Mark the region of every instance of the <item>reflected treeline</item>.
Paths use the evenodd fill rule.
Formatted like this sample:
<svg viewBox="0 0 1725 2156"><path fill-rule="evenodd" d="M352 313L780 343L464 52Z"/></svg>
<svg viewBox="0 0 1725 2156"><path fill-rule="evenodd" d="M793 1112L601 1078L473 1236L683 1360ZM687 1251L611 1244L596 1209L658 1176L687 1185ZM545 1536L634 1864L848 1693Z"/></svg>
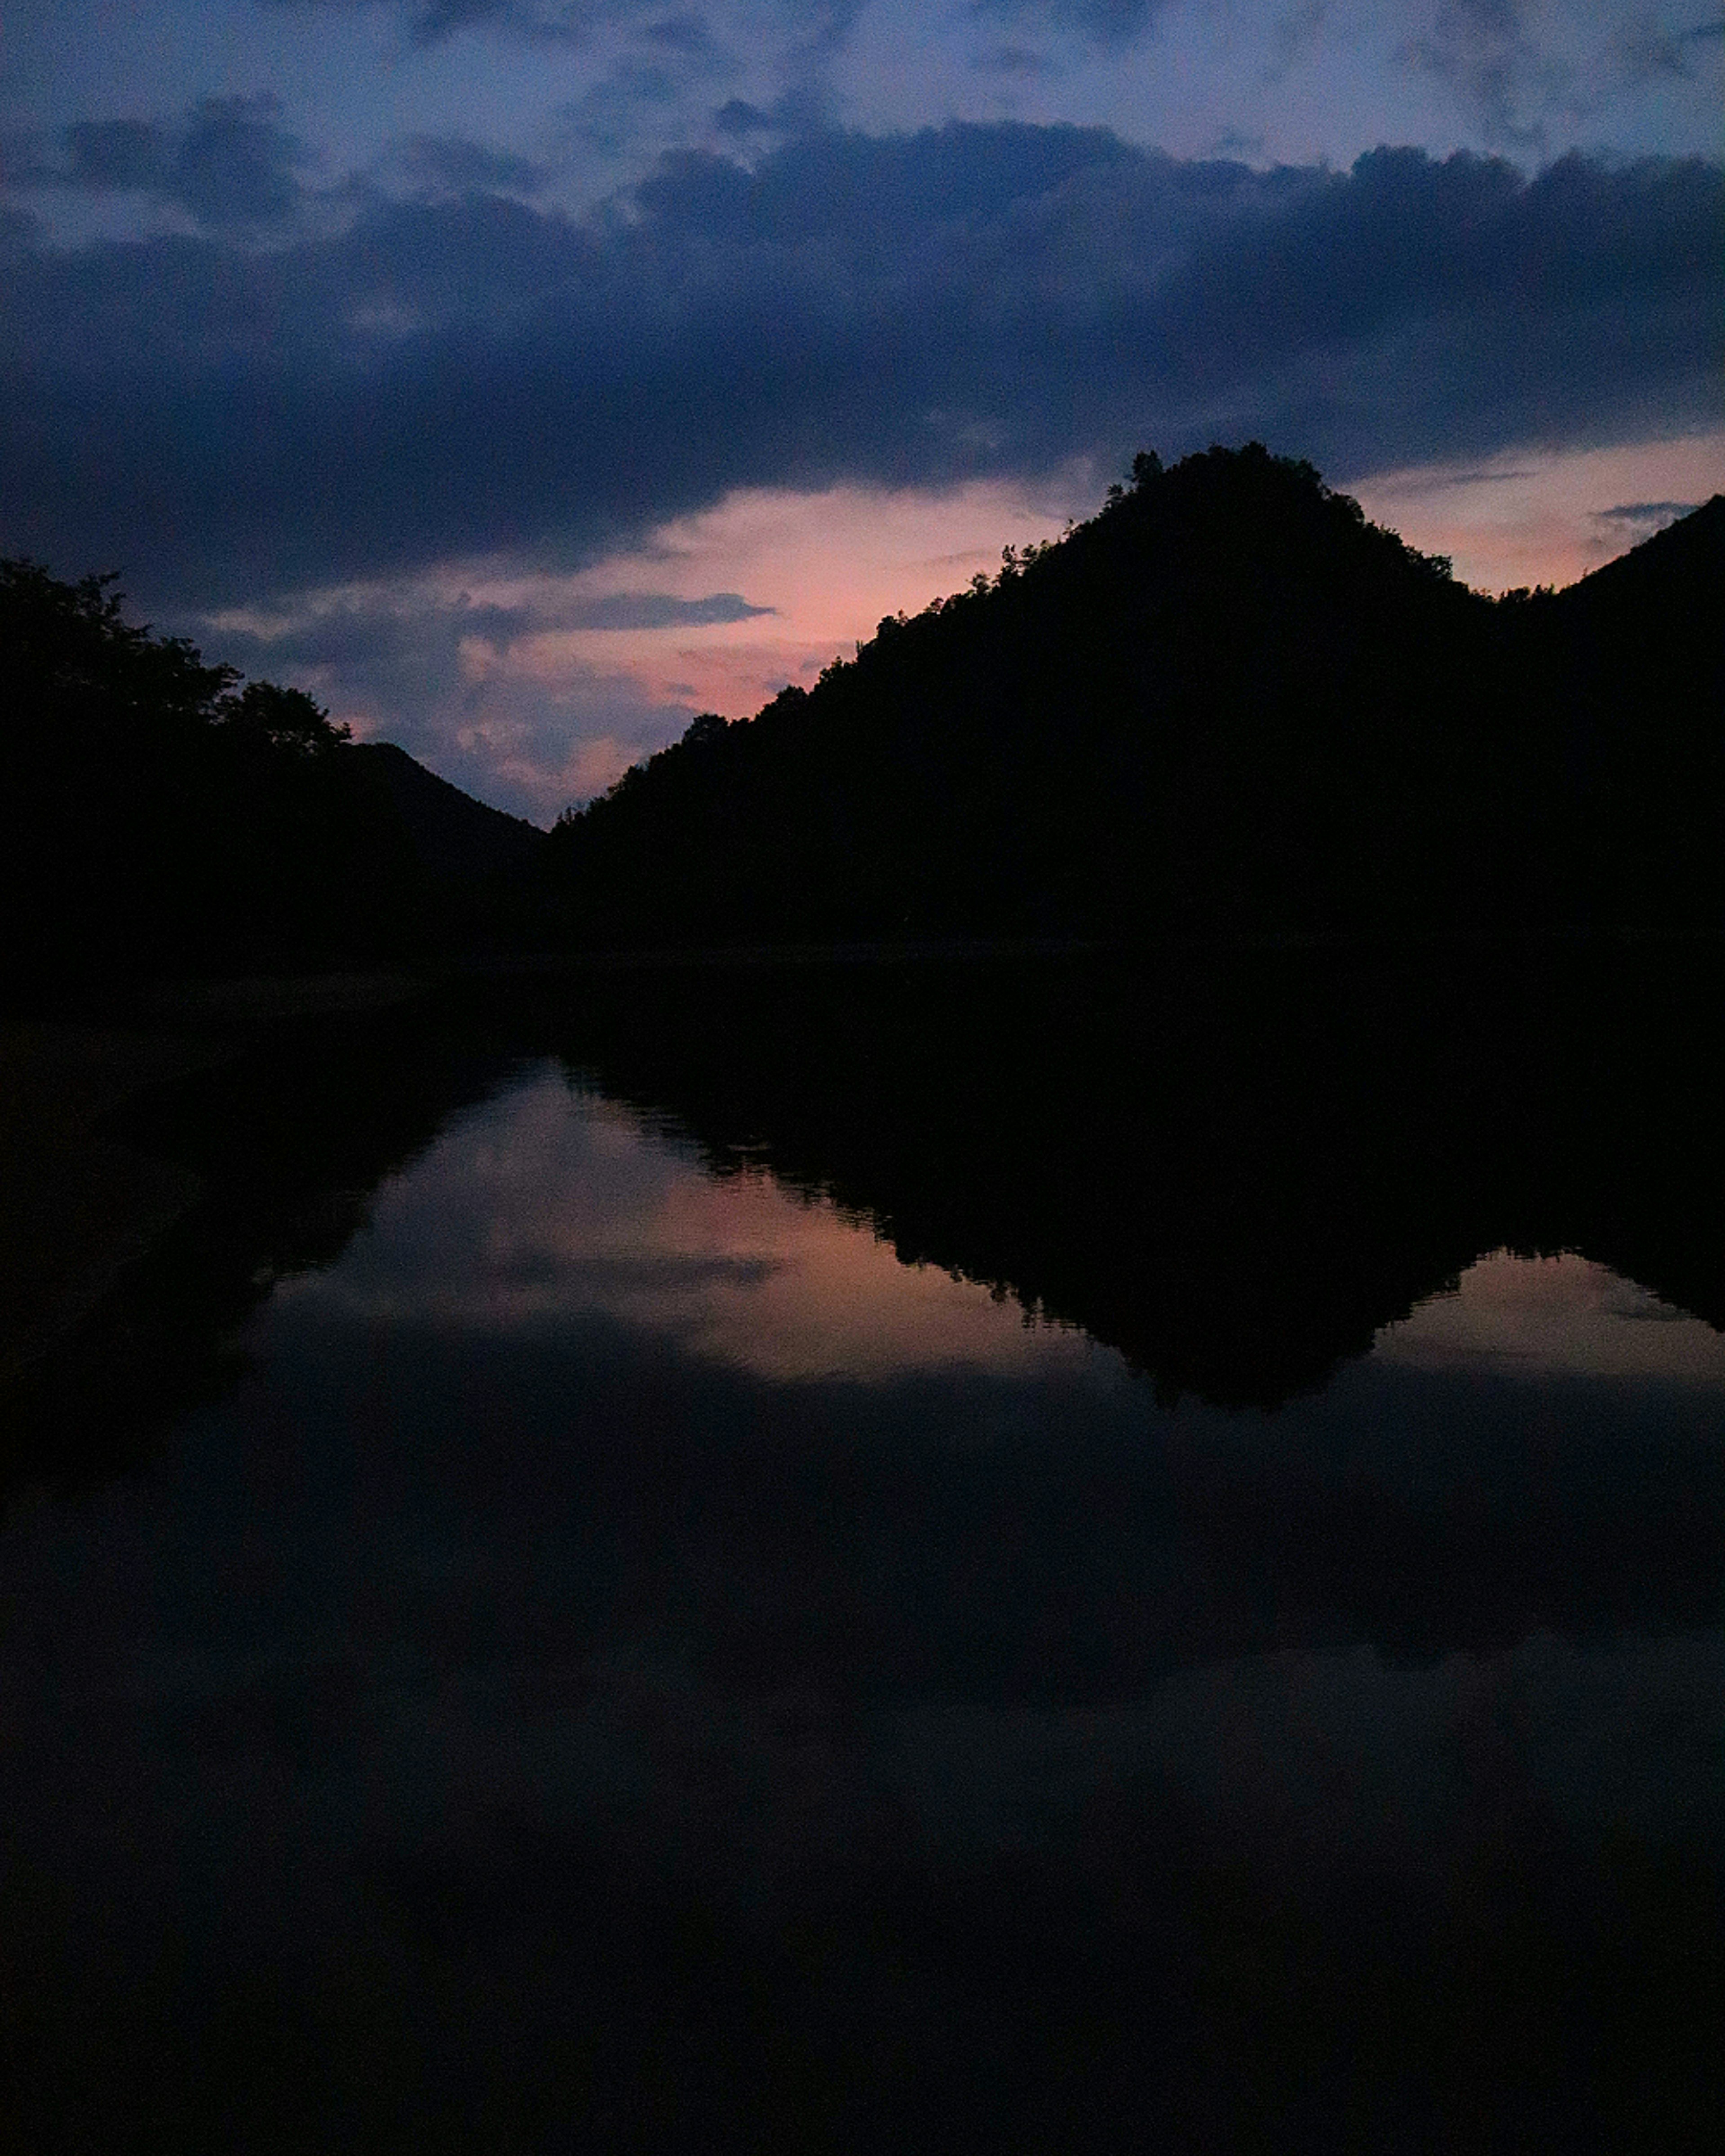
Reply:
<svg viewBox="0 0 1725 2156"><path fill-rule="evenodd" d="M760 1160L785 1181L865 1214L906 1261L932 1263L1009 1291L1045 1319L1079 1325L1153 1375L1163 1396L1267 1409L1315 1387L1486 1250L1580 1250L1716 1325L1725 1325L1725 1263L1717 1219L1725 1155L1717 953L1543 949L1517 955L1275 952L1140 963L1070 957L1027 963L641 972L584 978L558 1024L562 1051L620 1097L675 1113L721 1174Z"/></svg>
<svg viewBox="0 0 1725 2156"><path fill-rule="evenodd" d="M453 1029L422 1006L279 1027L238 1059L142 1096L103 1127L141 1151L191 1167L207 1186L204 1199L123 1278L86 1323L16 1380L3 1399L4 1449L0 1454L0 1497L28 1481L74 1486L142 1458L167 1419L222 1394L245 1368L234 1336L280 1277L332 1263L364 1221L373 1191L433 1142L452 1113L493 1089L504 1053L470 1029Z"/></svg>
<svg viewBox="0 0 1725 2156"><path fill-rule="evenodd" d="M1725 1325L1725 1260L1717 1219L1725 1169L1725 1048L1713 1016L1719 966L1712 954L1641 950L1419 959L1291 951L1133 963L1089 956L957 963L651 969L486 983L451 1004L300 1025L242 1059L143 1099L109 1130L201 1174L210 1195L76 1337L12 1390L6 1478L97 1473L128 1456L164 1417L219 1390L234 1374L233 1334L280 1276L333 1262L360 1223L376 1185L431 1142L456 1108L485 1096L515 1054L554 1050L620 1098L674 1115L721 1176L757 1163L865 1217L906 1261L944 1266L1122 1350L1171 1399L1271 1408L1320 1386L1391 1322L1490 1248L1581 1250L1716 1325Z"/></svg>

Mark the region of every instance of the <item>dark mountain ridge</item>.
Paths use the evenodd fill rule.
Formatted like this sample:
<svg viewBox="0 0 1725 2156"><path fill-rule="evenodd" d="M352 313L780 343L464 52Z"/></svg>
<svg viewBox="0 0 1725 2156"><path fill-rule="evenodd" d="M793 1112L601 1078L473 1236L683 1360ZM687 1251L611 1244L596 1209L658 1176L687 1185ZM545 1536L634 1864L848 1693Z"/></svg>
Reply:
<svg viewBox="0 0 1725 2156"><path fill-rule="evenodd" d="M547 834L531 823L481 802L424 766L398 745L384 741L354 744L352 757L399 821L420 868L431 877L457 886L494 881L525 871L536 860Z"/></svg>
<svg viewBox="0 0 1725 2156"><path fill-rule="evenodd" d="M1706 624L1725 568L1725 503L1715 502L1568 591L1489 600L1367 518L1312 469L1252 446L1196 455L1168 470L1147 454L1096 516L912 618L892 617L808 692L789 688L748 721L709 716L554 832L546 880L563 936L593 947L975 933L1103 937L1417 933L1725 925L1717 834L1725 793L1717 724L1722 656Z"/></svg>
<svg viewBox="0 0 1725 2156"><path fill-rule="evenodd" d="M1250 445L1163 465L1146 454L1097 516L913 617L889 617L857 653L737 725L710 715L548 837L439 780L392 744L354 744L308 696L206 664L191 644L126 624L107 578L64 585L31 562L0 562L0 957L12 977L180 969L253 970L552 946L584 949L1047 937L1111 942L1725 929L1725 649L1714 628L1725 577L1725 498L1717 499L1567 591L1482 598L1325 485L1315 470Z"/></svg>
<svg viewBox="0 0 1725 2156"><path fill-rule="evenodd" d="M28 560L0 560L0 980L37 992L62 981L146 971L291 970L384 957L438 960L449 950L506 940L521 928L521 896L544 833L462 793L391 744L355 744L307 695L207 663L191 644L128 622L107 577L64 583Z"/></svg>

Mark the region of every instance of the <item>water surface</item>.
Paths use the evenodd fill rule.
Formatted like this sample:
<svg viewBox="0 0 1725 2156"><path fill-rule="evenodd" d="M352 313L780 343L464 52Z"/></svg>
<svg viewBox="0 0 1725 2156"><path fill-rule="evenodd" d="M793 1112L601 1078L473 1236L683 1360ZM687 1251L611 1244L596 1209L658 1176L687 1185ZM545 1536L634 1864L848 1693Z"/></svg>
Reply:
<svg viewBox="0 0 1725 2156"><path fill-rule="evenodd" d="M1447 1142L1420 1126L1444 1173L1366 1178L1332 1137L1322 1183L1353 1235L1353 1275L1289 1290L1321 1110L1371 1147L1329 1064L1247 1096L1141 1088L1132 1121L994 1053L974 1025L947 1055L927 1004L856 1036L809 1012L767 1040L734 1003L692 1045L608 1021L527 1024L462 1057L397 1045L346 1086L436 1102L360 1193L329 1163L231 1315L222 1380L171 1413L126 1471L20 1490L0 1534L8 2037L22 2112L40 2148L922 2148L978 2145L1433 2148L1671 2145L1712 2117L1717 1860L1725 1844L1725 1337L1707 1320L1602 1256L1458 1222ZM1615 1255L1653 1229L1569 1179L1550 1185ZM1279 1172L1230 1182L1218 1163L1269 1160L1291 1116L1309 1142ZM1701 1234L1671 1215L1658 1248L1690 1280Z"/></svg>

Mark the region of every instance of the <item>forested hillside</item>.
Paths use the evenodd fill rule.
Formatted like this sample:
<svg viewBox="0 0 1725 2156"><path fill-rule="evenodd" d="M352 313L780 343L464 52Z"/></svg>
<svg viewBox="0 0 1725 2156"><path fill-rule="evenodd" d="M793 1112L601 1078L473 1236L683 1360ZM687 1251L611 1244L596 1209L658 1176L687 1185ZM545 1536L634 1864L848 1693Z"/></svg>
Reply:
<svg viewBox="0 0 1725 2156"><path fill-rule="evenodd" d="M1031 935L1111 940L1725 929L1724 497L1565 591L1483 598L1325 485L1315 470L1253 445L1163 465L1147 454L1096 516L912 617L894 616L808 691L788 688L747 721L708 716L550 835L475 801L387 744L353 744L308 696L206 663L192 644L128 623L109 578L64 583L30 561L0 561L0 957L9 979L140 970L279 968L521 948L601 949Z"/></svg>
<svg viewBox="0 0 1725 2156"><path fill-rule="evenodd" d="M1122 937L1322 932L1397 934L1725 921L1717 844L1725 784L1717 745L1721 662L1692 595L1720 590L1720 503L1568 593L1488 600L1378 526L1312 470L1253 445L1163 465L1147 454L1095 518L912 618L894 617L808 692L790 688L747 722L707 717L553 834L550 881L557 932L581 944L703 943L970 932Z"/></svg>
<svg viewBox="0 0 1725 2156"><path fill-rule="evenodd" d="M388 744L354 745L309 696L207 663L191 644L128 622L110 578L64 583L28 560L0 561L0 978L17 984L135 972L300 968L385 957L427 959L516 921L513 891L544 834L461 793Z"/></svg>

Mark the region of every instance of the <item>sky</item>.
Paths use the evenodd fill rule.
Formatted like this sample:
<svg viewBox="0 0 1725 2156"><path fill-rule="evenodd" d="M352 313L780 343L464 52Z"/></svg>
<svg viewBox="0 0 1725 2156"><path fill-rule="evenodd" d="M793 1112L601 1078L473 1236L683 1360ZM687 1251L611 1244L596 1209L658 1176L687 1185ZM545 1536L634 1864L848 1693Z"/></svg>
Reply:
<svg viewBox="0 0 1725 2156"><path fill-rule="evenodd" d="M69 576L115 568L137 613L255 674L307 687L361 736L392 738L476 795L547 824L710 708L738 717L909 610L1092 511L1133 455L1255 439L1299 457L1481 588L1570 581L1725 486L1725 18L1719 0L9 0L0 35L0 546Z"/></svg>

